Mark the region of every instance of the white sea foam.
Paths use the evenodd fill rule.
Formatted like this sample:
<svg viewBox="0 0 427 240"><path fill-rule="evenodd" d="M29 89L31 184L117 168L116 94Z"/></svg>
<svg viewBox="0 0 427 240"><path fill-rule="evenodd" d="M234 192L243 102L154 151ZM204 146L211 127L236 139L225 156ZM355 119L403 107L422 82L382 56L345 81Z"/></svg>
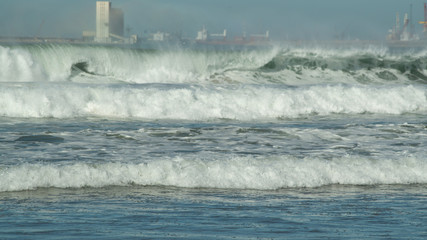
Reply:
<svg viewBox="0 0 427 240"><path fill-rule="evenodd" d="M197 82L201 83L207 81L216 74L235 69L256 69L262 66L274 57L277 53L277 48L270 51L224 52L200 52L188 50L152 51L142 51L126 49L113 49L97 47L79 47L63 45L52 45L48 46L38 46L14 48L0 47L0 82L12 82L23 81L27 82L44 81L85 81L81 78L74 79L72 72L73 64L85 62L89 72L102 77L95 80L103 82L109 78L131 83L180 83ZM92 81L89 77L86 81Z"/></svg>
<svg viewBox="0 0 427 240"><path fill-rule="evenodd" d="M387 83L391 81L407 82L414 77L410 71L415 66L417 71L425 75L425 57L421 54L411 56L391 55L383 47L374 47L366 49L353 49L339 50L320 48L273 49L268 51L255 51L227 52L180 50L150 51L141 51L128 49L58 45L38 46L0 47L0 82L36 82L45 81L62 82L66 81L83 82L109 82L116 81L130 83L195 83L199 84L210 83L281 83L298 85L303 84L311 84L319 82L346 83ZM73 73L72 66L77 63L86 63L89 74L83 74ZM279 66L273 71L261 68L272 61Z"/></svg>
<svg viewBox="0 0 427 240"><path fill-rule="evenodd" d="M282 49L284 49L286 54L302 57L310 57L333 58L350 58L354 56L361 55L369 55L382 57L393 58L399 58L399 56L395 55L394 56L389 54L388 47L384 46L373 45L362 47L353 47L349 46L345 48L327 47L320 45L314 44L310 46L297 46L299 47L291 46L283 46Z"/></svg>
<svg viewBox="0 0 427 240"><path fill-rule="evenodd" d="M37 62L35 62L30 53L26 51L19 49L13 49L7 48L0 46L0 82L28 82L39 81L45 79L46 77L41 65Z"/></svg>
<svg viewBox="0 0 427 240"><path fill-rule="evenodd" d="M45 118L102 117L199 120L216 119L258 120L262 119L291 118L314 114L326 115L337 114L382 113L386 114L425 113L427 105L425 84L416 84L408 80L407 73L401 73L396 69L388 69L384 74L379 66L372 70L355 68L348 72L339 60L345 59L350 63L361 54L354 51L313 50L299 49L278 53L277 49L269 51L229 52L200 52L187 50L165 51L140 51L125 49L113 49L98 47L53 46L0 47L0 80L3 84L0 89L0 116ZM309 59L301 61L326 61L331 67L324 69L303 66L295 56ZM264 69L263 66L274 59L280 64L279 71ZM88 69L75 73L71 66L79 62ZM381 80L378 75L391 76L393 80ZM374 50L369 50L366 54L375 59ZM296 88L286 87L283 83L301 86ZM279 88L275 83L282 83ZM394 57L386 56L389 60ZM131 85L126 83L140 83Z"/></svg>
<svg viewBox="0 0 427 240"><path fill-rule="evenodd" d="M427 184L427 160L410 157L402 159L377 160L355 157L350 157L328 160L313 158L300 159L284 156L282 157L256 158L252 157L233 157L229 159L213 160L174 158L138 164L113 163L97 164L91 164L79 163L67 165L33 164L27 164L0 169L0 191L16 191L50 187L67 188L98 187L134 184L148 186L171 186L191 188L259 189L263 190L296 187L316 187L335 184L364 185L389 184Z"/></svg>
<svg viewBox="0 0 427 240"><path fill-rule="evenodd" d="M219 119L254 120L301 117L305 115L352 114L371 113L388 114L425 113L427 109L427 89L424 85L392 86L319 85L294 88L279 88L267 85L261 86L239 86L227 87L223 86L173 85L127 85L59 84L44 84L35 83L22 85L12 84L4 84L0 90L0 115L7 117L39 118L108 117L127 118L201 120Z"/></svg>

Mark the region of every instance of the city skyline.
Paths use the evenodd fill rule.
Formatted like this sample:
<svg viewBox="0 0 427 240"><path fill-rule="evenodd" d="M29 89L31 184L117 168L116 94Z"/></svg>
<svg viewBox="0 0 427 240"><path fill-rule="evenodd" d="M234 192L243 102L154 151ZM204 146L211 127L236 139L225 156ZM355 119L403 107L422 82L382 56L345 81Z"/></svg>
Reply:
<svg viewBox="0 0 427 240"><path fill-rule="evenodd" d="M410 13L410 5L413 4L413 22L418 33L422 32L422 26L417 22L423 20L423 0L404 1L398 0L351 1L347 0L326 0L322 1L308 0L301 1L293 0L273 0L261 1L249 0L243 1L239 0L229 1L222 0L210 1L183 0L179 1L165 0L118 0L111 1L114 6L123 10L125 15L124 24L129 33L141 35L158 31L181 33L184 37L195 38L199 30L204 26L212 32L221 32L226 28L229 33L236 35L246 32L256 34L269 30L273 39L375 39L380 40L385 38L389 30L394 26L396 13L403 17L405 13ZM96 1L76 0L71 2L62 0L0 0L0 36L24 37L24 36L81 38L83 31L87 30L96 31Z"/></svg>

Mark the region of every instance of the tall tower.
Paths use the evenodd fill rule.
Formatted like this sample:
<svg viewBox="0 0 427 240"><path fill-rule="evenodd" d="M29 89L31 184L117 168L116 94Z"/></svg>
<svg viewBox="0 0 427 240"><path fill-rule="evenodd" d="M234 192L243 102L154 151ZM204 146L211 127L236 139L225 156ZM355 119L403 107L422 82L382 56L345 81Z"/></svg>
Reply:
<svg viewBox="0 0 427 240"><path fill-rule="evenodd" d="M95 41L98 42L102 43L106 43L110 42L110 16L111 2L107 1L97 1L96 4L96 34Z"/></svg>
<svg viewBox="0 0 427 240"><path fill-rule="evenodd" d="M427 33L427 3L425 3L424 6L424 35L426 35Z"/></svg>
<svg viewBox="0 0 427 240"><path fill-rule="evenodd" d="M110 26L109 30L111 34L122 37L124 36L124 14L122 10L123 9L115 8L111 8L110 11Z"/></svg>

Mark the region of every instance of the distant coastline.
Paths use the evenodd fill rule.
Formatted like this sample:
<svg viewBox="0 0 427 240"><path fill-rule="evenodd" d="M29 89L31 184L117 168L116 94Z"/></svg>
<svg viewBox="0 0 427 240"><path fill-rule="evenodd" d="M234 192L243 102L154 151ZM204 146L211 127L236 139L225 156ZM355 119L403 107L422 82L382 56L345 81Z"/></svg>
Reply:
<svg viewBox="0 0 427 240"><path fill-rule="evenodd" d="M172 41L153 41L142 39L135 43L123 43L119 42L103 43L98 43L77 38L29 37L0 37L0 45L10 45L55 44L65 44L87 46L95 46L116 47L136 49L149 49L176 48L215 49L225 50L229 49L262 48L277 46L292 47L320 47L344 49L349 48L383 47L386 47L392 51L419 51L427 49L427 40L407 41L353 40L293 40L269 41L262 44L235 44L231 41L227 44L218 44L206 42L200 42L190 39L184 39Z"/></svg>

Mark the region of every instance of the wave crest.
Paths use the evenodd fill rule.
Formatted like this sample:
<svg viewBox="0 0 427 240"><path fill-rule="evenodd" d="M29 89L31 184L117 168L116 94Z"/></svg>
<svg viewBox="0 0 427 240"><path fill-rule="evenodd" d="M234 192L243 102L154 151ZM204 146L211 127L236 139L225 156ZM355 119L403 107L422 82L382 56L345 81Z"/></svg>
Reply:
<svg viewBox="0 0 427 240"><path fill-rule="evenodd" d="M383 82L401 80L417 81L423 83L427 83L427 57L424 55L416 55L412 56L406 55L392 55L385 52L378 55L379 53L368 51L329 51L325 53L324 51L304 50L287 50L281 52L270 61L260 68L261 71L268 72L280 72L287 71L306 78L310 76L317 75L321 72L326 73L322 77L328 76L333 77L345 76L345 79L352 79L360 82L361 78L365 77L365 82ZM319 72L314 75L313 72Z"/></svg>
<svg viewBox="0 0 427 240"><path fill-rule="evenodd" d="M87 117L136 118L149 119L173 119L202 121L212 119L233 119L246 121L257 120L268 120L282 118L294 118L316 114L320 115L339 114L360 114L364 113L383 114L425 113L427 109L427 88L418 86L377 86L321 85L293 88L294 87L260 86L253 85L245 86L236 86L162 85L150 84L138 85L47 84L17 85L5 85L0 90L0 115L5 117L64 118Z"/></svg>
<svg viewBox="0 0 427 240"><path fill-rule="evenodd" d="M208 83L219 74L236 69L247 70L256 69L276 55L277 50L263 51L219 52L211 51L179 50L181 49L162 51L82 46L56 45L46 45L40 46L0 47L0 65L4 68L0 76L0 82L15 82L20 81L24 82L49 81L62 82L66 81L83 82L114 82L139 83Z"/></svg>
<svg viewBox="0 0 427 240"><path fill-rule="evenodd" d="M80 163L62 166L58 165L29 164L0 169L0 192L9 191L18 191L52 187L65 188L100 187L118 185L123 186L133 184L144 186L171 186L189 188L257 189L262 190L271 190L283 188L302 187L317 187L336 184L355 185L400 184L427 184L427 161L415 158L410 158L394 160L377 160L352 157L328 160L313 158L299 159L285 156L267 158L237 157L221 160L209 160L174 158L139 164L111 163L99 164L88 164Z"/></svg>

